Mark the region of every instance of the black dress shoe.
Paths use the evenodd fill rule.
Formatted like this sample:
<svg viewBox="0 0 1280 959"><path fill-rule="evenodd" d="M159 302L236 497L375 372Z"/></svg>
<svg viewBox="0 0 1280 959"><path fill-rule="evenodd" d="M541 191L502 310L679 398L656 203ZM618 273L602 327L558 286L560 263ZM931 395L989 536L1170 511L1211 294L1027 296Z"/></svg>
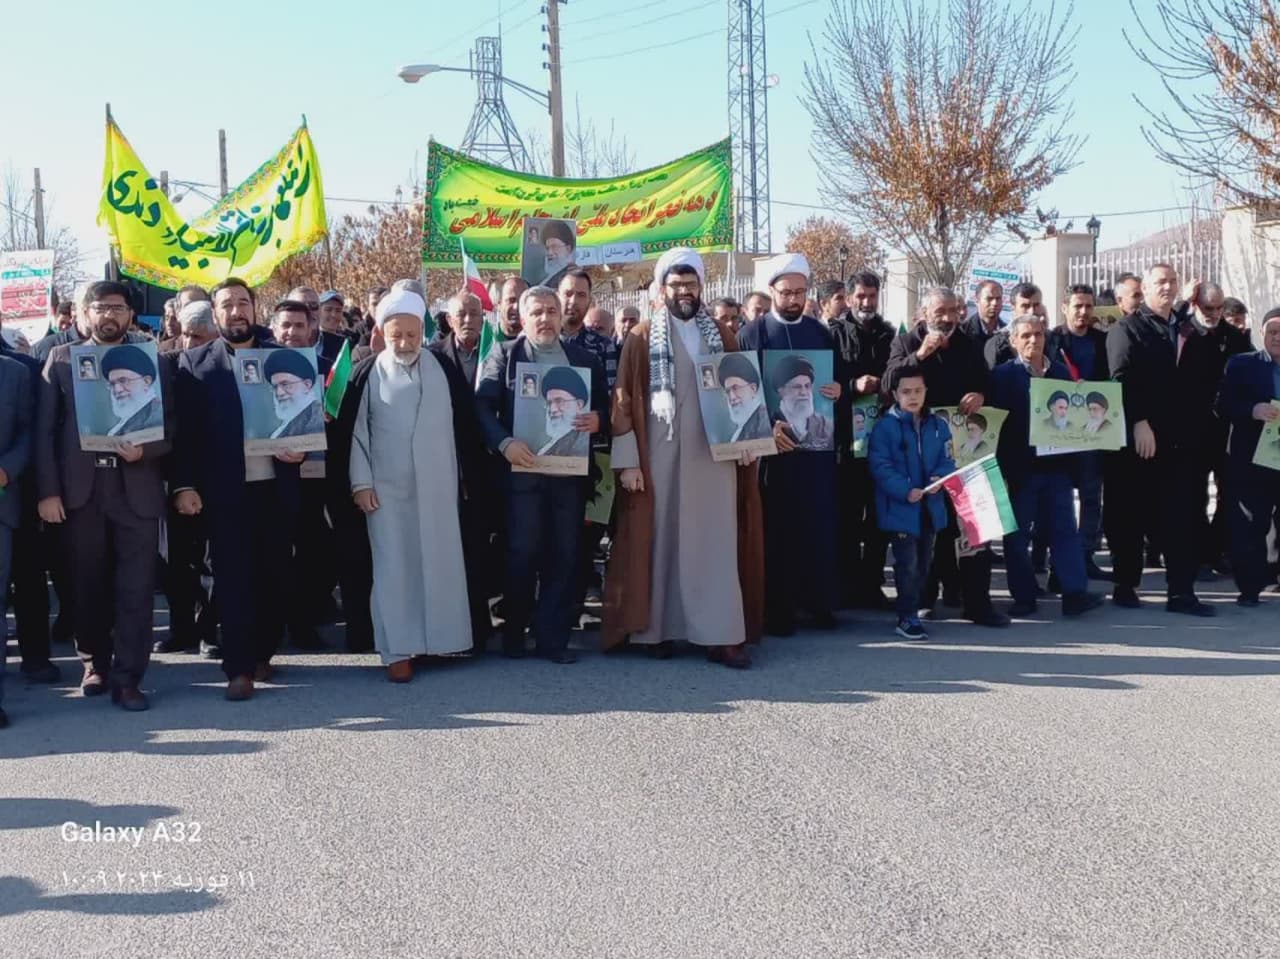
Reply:
<svg viewBox="0 0 1280 959"><path fill-rule="evenodd" d="M1242 594L1237 597L1236 601L1237 605L1247 608L1254 608L1260 606L1260 598L1258 594Z"/></svg>
<svg viewBox="0 0 1280 959"><path fill-rule="evenodd" d="M1061 584L1056 570L1051 570L1047 579L1046 588L1048 593L1057 595L1061 593Z"/></svg>
<svg viewBox="0 0 1280 959"><path fill-rule="evenodd" d="M673 658L674 652L674 643L671 641L662 641L657 644L646 647L649 657L660 660L669 660Z"/></svg>
<svg viewBox="0 0 1280 959"><path fill-rule="evenodd" d="M112 690L112 702L120 706L127 711L139 712L149 710L149 701L147 697L136 687L117 687Z"/></svg>
<svg viewBox="0 0 1280 959"><path fill-rule="evenodd" d="M163 639L155 642L152 650L157 653L192 652L198 648L198 644L191 640L171 635Z"/></svg>
<svg viewBox="0 0 1280 959"><path fill-rule="evenodd" d="M1001 628L1008 627L1011 622L1009 617L993 608L991 608L973 615L969 615L965 617L977 625L992 628Z"/></svg>
<svg viewBox="0 0 1280 959"><path fill-rule="evenodd" d="M1141 609L1142 603L1134 589L1127 587L1117 587L1113 590L1112 603L1118 607L1130 609Z"/></svg>
<svg viewBox="0 0 1280 959"><path fill-rule="evenodd" d="M526 655L526 651L522 641L520 644L510 643L503 641L502 654L505 658L512 659L523 659Z"/></svg>
<svg viewBox="0 0 1280 959"><path fill-rule="evenodd" d="M812 624L814 628L822 630L831 630L837 627L837 621L834 615L829 611L818 612L812 615Z"/></svg>
<svg viewBox="0 0 1280 959"><path fill-rule="evenodd" d="M298 629L291 632L292 645L298 650L306 652L315 652L322 651L327 648L316 629L312 627Z"/></svg>
<svg viewBox="0 0 1280 959"><path fill-rule="evenodd" d="M793 623L774 623L766 625L766 633L770 636L784 638L794 636L796 631Z"/></svg>
<svg viewBox="0 0 1280 959"><path fill-rule="evenodd" d="M1193 595L1185 595L1171 598L1166 602L1166 611L1173 613L1203 617L1212 617L1216 615L1216 609L1212 606L1201 601Z"/></svg>
<svg viewBox="0 0 1280 959"><path fill-rule="evenodd" d="M1113 581L1113 574L1105 571L1100 568L1092 557L1086 557L1085 562L1085 570L1087 578L1091 580L1102 581Z"/></svg>
<svg viewBox="0 0 1280 959"><path fill-rule="evenodd" d="M1008 610L1008 616L1016 618L1024 618L1038 612L1038 604L1033 601L1025 603L1015 603L1011 604Z"/></svg>
<svg viewBox="0 0 1280 959"><path fill-rule="evenodd" d="M1104 601L1102 597L1093 593L1084 592L1064 596L1062 602L1062 608L1064 616L1072 617L1081 615L1102 606Z"/></svg>
<svg viewBox="0 0 1280 959"><path fill-rule="evenodd" d="M31 668L23 667L21 673L26 682L40 684L51 684L59 682L62 677L61 671L57 665L47 661L45 664Z"/></svg>
<svg viewBox="0 0 1280 959"><path fill-rule="evenodd" d="M544 653L540 653L541 657L554 664L567 665L576 663L578 659L575 653L570 650L566 649Z"/></svg>

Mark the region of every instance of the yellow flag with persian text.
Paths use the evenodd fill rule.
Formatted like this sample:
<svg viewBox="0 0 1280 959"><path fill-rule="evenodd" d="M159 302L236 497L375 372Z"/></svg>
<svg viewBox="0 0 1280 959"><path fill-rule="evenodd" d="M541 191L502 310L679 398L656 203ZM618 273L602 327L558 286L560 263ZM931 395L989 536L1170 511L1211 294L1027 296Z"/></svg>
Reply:
<svg viewBox="0 0 1280 959"><path fill-rule="evenodd" d="M207 212L189 222L181 217L112 119L107 120L106 151L98 224L108 231L122 273L160 287L175 290L190 283L208 288L233 275L254 286L264 283L283 260L314 245L327 231L320 166L305 121L281 150Z"/></svg>

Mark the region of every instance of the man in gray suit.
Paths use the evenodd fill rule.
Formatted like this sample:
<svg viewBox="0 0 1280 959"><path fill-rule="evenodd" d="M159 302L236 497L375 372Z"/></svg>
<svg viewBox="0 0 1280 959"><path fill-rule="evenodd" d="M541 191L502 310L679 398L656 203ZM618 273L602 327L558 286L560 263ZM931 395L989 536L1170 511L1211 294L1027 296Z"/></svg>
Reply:
<svg viewBox="0 0 1280 959"><path fill-rule="evenodd" d="M30 385L30 374L25 366L12 358L0 356L0 624L4 621L11 570L13 529L20 523L22 502L19 480L27 465L30 453L32 409L32 393ZM8 719L2 707L6 640L0 640L0 729L8 726Z"/></svg>
<svg viewBox="0 0 1280 959"><path fill-rule="evenodd" d="M148 664L153 642L153 600L160 521L167 505L161 460L169 451L173 435L173 359L168 353L159 356L160 391L164 408L165 438L139 446L121 439L116 453L85 452L80 447L69 345L59 345L50 352L39 389L35 454L39 515L46 524L66 524L68 561L72 586L77 649L84 668L81 690L84 696L100 695L110 686L113 701L129 711L147 710L149 703L139 686ZM124 342L133 315L126 286L103 280L89 286L84 301L93 343L106 345ZM113 607L115 638L112 643Z"/></svg>

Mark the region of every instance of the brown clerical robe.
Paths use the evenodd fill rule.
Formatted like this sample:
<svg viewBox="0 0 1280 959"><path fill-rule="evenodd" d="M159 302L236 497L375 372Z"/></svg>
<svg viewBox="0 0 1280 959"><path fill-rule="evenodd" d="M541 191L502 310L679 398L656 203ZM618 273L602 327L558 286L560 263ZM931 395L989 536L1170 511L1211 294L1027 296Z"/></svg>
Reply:
<svg viewBox="0 0 1280 959"><path fill-rule="evenodd" d="M645 490L630 494L618 484L616 509L617 529L607 573L602 631L602 648L609 649L622 644L630 634L642 634L662 627L651 623L655 537L655 504L650 459L650 428L666 430L665 425L649 419L649 322L642 322L626 337L620 357L611 418L613 437L618 438L634 431ZM745 635L716 637L723 643L758 642L763 632L764 588L763 519L756 463L748 467L735 466L737 510L737 567ZM697 411L696 372L674 330L670 337L673 361L681 364L676 375L677 406L681 405L681 391L691 391L693 410ZM717 560L713 569L680 569L681 577L721 575L730 559L723 551L729 544L710 543ZM680 515L677 535L700 536L697 515ZM737 336L729 324L717 323L726 352L737 349ZM679 548L677 543L663 542L660 534L656 547L667 551ZM702 431L700 411L697 415L697 430ZM672 442L682 442L679 434Z"/></svg>

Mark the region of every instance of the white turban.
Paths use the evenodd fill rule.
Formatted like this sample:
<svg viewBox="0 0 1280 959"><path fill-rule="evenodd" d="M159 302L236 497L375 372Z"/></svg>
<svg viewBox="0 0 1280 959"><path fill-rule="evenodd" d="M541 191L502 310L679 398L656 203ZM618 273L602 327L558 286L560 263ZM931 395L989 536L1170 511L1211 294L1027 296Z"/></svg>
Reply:
<svg viewBox="0 0 1280 959"><path fill-rule="evenodd" d="M377 305L375 312L375 323L380 330L388 320L395 315L413 315L421 322L425 319L426 305L422 297L416 293L410 290L401 289L390 292L381 299Z"/></svg>
<svg viewBox="0 0 1280 959"><path fill-rule="evenodd" d="M810 279L811 271L806 257L800 253L783 253L775 256L766 262L766 285L772 286L779 277L790 274L800 274L805 278L806 282Z"/></svg>
<svg viewBox="0 0 1280 959"><path fill-rule="evenodd" d="M674 267L682 267L691 268L696 272L700 283L705 283L705 267L701 257L695 250L687 247L675 247L665 252L655 265L654 272L654 281L660 288L664 283L667 275Z"/></svg>

